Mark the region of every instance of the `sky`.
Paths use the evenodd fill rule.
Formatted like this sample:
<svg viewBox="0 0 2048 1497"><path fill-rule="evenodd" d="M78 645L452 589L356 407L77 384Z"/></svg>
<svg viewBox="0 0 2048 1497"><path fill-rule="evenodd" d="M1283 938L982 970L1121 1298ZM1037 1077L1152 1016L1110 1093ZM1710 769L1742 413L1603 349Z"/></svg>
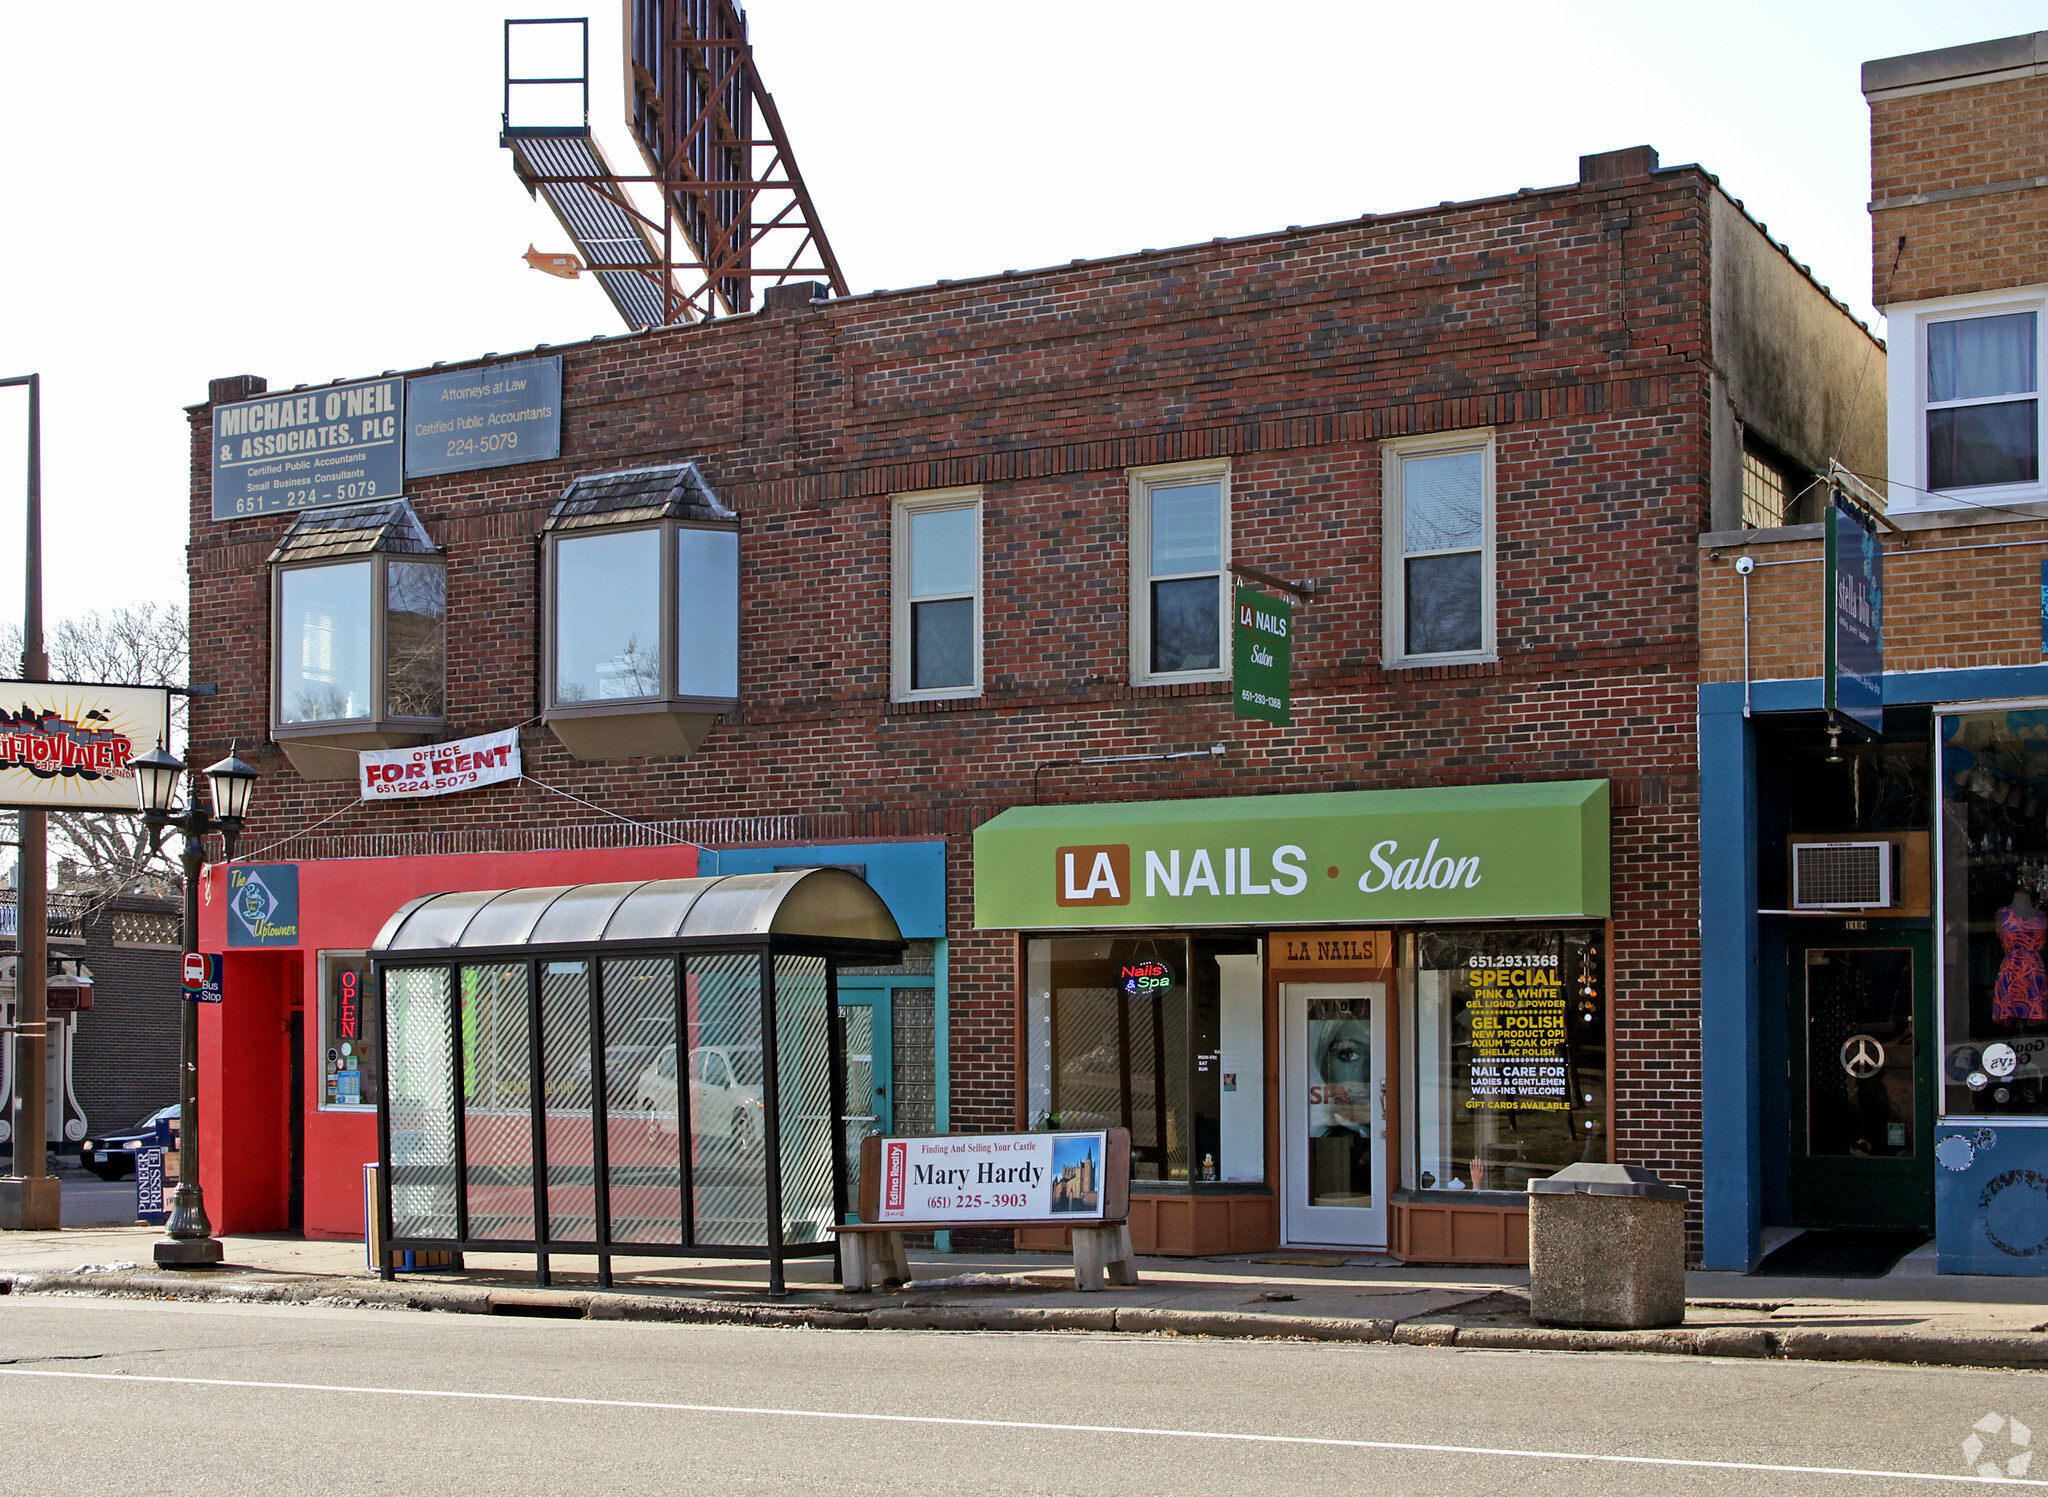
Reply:
<svg viewBox="0 0 2048 1497"><path fill-rule="evenodd" d="M1861 61L2048 28L2048 5L1988 0L1722 0L1708 7L1622 0L1388 5L1366 0L1009 0L754 0L747 8L758 66L779 107L819 213L856 294L1574 182L1578 155L1649 142L1667 165L1700 162L1858 315L1870 321L1867 112L1858 88ZM10 143L0 247L0 373L43 375L46 615L50 620L131 602L183 600L188 455L185 411L218 375L262 374L274 389L623 331L596 284L531 271L522 252L571 247L547 210L527 200L498 141L504 18L590 14L594 119L620 169L633 159L622 129L618 1L361 0L339 7L261 0L84 5L0 0L0 138ZM0 619L21 617L24 398L0 390Z"/></svg>

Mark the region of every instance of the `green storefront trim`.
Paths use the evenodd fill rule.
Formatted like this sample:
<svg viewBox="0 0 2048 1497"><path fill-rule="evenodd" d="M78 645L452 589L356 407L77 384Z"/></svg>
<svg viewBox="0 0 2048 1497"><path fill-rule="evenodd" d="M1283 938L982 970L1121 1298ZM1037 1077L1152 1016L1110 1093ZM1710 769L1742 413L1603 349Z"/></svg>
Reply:
<svg viewBox="0 0 2048 1497"><path fill-rule="evenodd" d="M1250 926L1605 917L1610 913L1609 792L1606 780L1575 781L1012 808L979 827L975 834L975 926L988 929Z"/></svg>

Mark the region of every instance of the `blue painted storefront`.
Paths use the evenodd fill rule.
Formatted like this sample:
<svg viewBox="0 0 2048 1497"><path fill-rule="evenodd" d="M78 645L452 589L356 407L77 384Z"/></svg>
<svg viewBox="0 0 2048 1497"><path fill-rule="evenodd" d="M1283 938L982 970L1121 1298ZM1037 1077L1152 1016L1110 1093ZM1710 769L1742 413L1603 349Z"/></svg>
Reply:
<svg viewBox="0 0 2048 1497"><path fill-rule="evenodd" d="M1756 1263L1766 1214L1766 1139L1786 1137L1785 1088L1769 1083L1773 1046L1761 999L1769 933L1759 926L1756 740L1753 719L1778 714L1819 714L1823 705L1823 681L1819 679L1718 683L1699 690L1704 1268L1746 1271ZM2048 1124L1975 1121L1936 1128L1935 1192L1938 1265L1943 1273L2048 1274ZM1884 699L1887 707L2048 697L2048 665L1885 674Z"/></svg>

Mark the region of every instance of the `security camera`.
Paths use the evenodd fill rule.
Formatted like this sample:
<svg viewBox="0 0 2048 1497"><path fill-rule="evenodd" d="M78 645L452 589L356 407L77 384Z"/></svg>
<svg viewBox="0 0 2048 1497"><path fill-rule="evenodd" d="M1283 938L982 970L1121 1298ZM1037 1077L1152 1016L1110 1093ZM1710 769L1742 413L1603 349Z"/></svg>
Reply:
<svg viewBox="0 0 2048 1497"><path fill-rule="evenodd" d="M1736 559L1735 568L1739 575L1747 576L1752 573L1756 565L1755 558L1745 555Z"/></svg>

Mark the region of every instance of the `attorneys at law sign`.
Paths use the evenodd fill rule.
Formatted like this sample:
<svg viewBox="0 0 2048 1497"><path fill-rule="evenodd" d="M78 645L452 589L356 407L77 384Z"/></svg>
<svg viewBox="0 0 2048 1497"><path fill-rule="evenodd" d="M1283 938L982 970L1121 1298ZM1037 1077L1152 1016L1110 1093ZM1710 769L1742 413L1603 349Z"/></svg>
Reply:
<svg viewBox="0 0 2048 1497"><path fill-rule="evenodd" d="M1604 917L1609 909L1608 786L1603 780L1010 809L976 831L975 920L980 929L1376 922L1402 919Z"/></svg>

